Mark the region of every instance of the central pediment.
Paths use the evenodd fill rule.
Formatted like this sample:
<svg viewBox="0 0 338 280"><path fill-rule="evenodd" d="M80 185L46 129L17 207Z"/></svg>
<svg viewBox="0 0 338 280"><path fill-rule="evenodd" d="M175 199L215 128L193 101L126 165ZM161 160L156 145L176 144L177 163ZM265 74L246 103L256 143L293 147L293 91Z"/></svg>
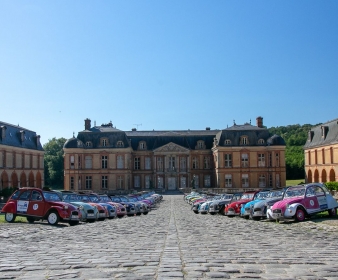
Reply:
<svg viewBox="0 0 338 280"><path fill-rule="evenodd" d="M185 153L190 151L186 148L176 144L172 142L169 143L154 150L154 152L185 152Z"/></svg>

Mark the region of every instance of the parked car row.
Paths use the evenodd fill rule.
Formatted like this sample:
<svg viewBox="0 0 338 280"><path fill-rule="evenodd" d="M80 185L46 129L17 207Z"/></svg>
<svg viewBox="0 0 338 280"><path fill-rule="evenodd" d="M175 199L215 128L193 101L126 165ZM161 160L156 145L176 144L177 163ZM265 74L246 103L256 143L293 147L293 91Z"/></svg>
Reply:
<svg viewBox="0 0 338 280"><path fill-rule="evenodd" d="M267 189L233 194L226 194L220 195L192 192L183 196L185 201L192 205L193 212L197 214L221 214L230 217L239 216L248 219L258 220L267 219L276 221L283 220L289 220L302 221L306 218L318 213L327 211L330 216L336 216L337 212L338 204L336 200L330 193L324 184L320 183L309 183L300 185L268 190Z"/></svg>
<svg viewBox="0 0 338 280"><path fill-rule="evenodd" d="M102 221L106 219L119 218L126 216L131 216L144 214L145 216L158 203L163 199L162 195L151 192L144 192L133 194L126 196L109 196L105 194L100 194L92 193L88 194L69 191L45 191L38 188L19 188L10 198L0 212L5 213L5 220L8 222L14 222L17 216L22 216L26 217L28 222L33 223L38 220L47 220L49 224L56 225L60 222L68 223L71 225L79 224L79 222L89 222Z"/></svg>

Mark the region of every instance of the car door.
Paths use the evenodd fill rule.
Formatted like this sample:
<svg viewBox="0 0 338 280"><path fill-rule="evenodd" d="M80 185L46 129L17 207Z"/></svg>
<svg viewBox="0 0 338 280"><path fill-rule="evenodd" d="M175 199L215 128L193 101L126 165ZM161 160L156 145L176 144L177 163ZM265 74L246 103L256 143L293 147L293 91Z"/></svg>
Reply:
<svg viewBox="0 0 338 280"><path fill-rule="evenodd" d="M304 199L304 204L308 213L311 213L318 212L320 208L320 206L318 202L318 199L316 195L316 186L309 186L306 190L305 196Z"/></svg>
<svg viewBox="0 0 338 280"><path fill-rule="evenodd" d="M33 190L31 195L28 207L27 214L31 216L40 217L44 216L44 213L45 201L44 201L42 193L36 190Z"/></svg>
<svg viewBox="0 0 338 280"><path fill-rule="evenodd" d="M28 208L29 206L29 202L31 194L31 190L26 190L21 193L17 201L17 207L16 212L19 214L27 215Z"/></svg>
<svg viewBox="0 0 338 280"><path fill-rule="evenodd" d="M320 210L324 210L328 209L328 204L327 197L324 190L319 186L316 186L315 189L315 194L317 198Z"/></svg>

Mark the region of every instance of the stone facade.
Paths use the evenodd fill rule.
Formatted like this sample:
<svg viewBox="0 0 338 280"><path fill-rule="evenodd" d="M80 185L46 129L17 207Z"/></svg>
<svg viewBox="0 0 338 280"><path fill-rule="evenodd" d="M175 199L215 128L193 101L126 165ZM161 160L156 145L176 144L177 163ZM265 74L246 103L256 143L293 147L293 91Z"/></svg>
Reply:
<svg viewBox="0 0 338 280"><path fill-rule="evenodd" d="M338 177L338 119L336 119L317 126L311 129L308 133L308 138L306 143L304 147L306 182L310 183L313 182L322 182L337 181Z"/></svg>
<svg viewBox="0 0 338 280"><path fill-rule="evenodd" d="M44 151L40 142L40 136L34 132L24 128L6 123L0 121L0 190L9 187L37 187L41 188L44 187Z"/></svg>
<svg viewBox="0 0 338 280"><path fill-rule="evenodd" d="M271 136L267 129L263 127L263 119L258 116L256 127L248 123L241 125L235 125L223 130L196 130L174 131L138 131L134 129L130 131L122 131L117 129L110 123L92 127L89 119L85 119L85 130L78 133L77 137L67 140L64 146L64 189L69 190L76 190L112 193L121 191L151 189L173 190L181 188L225 188L230 191L253 188L269 188L285 186L285 143L283 139L276 135ZM231 162L225 166L225 155L231 158Z"/></svg>

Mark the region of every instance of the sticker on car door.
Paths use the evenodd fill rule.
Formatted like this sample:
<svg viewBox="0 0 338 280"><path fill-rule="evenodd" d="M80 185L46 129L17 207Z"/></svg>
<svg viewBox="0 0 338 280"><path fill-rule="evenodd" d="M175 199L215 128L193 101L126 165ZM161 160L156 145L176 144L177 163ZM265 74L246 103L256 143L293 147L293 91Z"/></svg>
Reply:
<svg viewBox="0 0 338 280"><path fill-rule="evenodd" d="M28 201L23 201L19 200L18 202L17 200L17 212L22 213L27 213L27 211L29 203Z"/></svg>

